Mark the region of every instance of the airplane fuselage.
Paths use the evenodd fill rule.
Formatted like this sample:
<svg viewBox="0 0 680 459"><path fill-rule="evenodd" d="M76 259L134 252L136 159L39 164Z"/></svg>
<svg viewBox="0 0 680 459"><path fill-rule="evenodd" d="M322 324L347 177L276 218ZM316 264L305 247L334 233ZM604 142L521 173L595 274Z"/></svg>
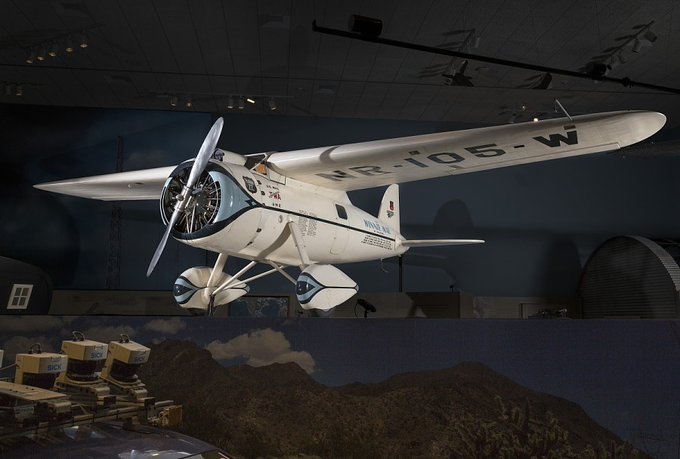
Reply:
<svg viewBox="0 0 680 459"><path fill-rule="evenodd" d="M242 166L214 161L210 165L210 174L222 180L220 207L230 207L230 215L226 215L197 232L181 234L173 230L173 236L181 242L193 246L246 259L259 261L266 260L285 265L301 265L301 258L288 226L290 222L296 224L303 238L306 254L316 263L348 263L387 258L404 253L409 248L400 246L401 235L379 219L352 205L345 192L329 192L314 186L288 179L285 184L275 181L264 175L256 173Z"/></svg>

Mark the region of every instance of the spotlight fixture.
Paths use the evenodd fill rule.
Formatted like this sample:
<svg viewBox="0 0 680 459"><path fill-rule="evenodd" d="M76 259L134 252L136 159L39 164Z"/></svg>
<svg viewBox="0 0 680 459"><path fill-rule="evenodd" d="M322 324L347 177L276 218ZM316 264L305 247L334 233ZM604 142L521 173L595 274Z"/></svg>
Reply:
<svg viewBox="0 0 680 459"><path fill-rule="evenodd" d="M17 84L15 88L15 96L22 96L23 94L23 89L21 84Z"/></svg>
<svg viewBox="0 0 680 459"><path fill-rule="evenodd" d="M651 29L647 29L647 30L643 36L643 38L651 44L657 40L658 36L651 31Z"/></svg>
<svg viewBox="0 0 680 459"><path fill-rule="evenodd" d="M70 53L74 52L73 41L70 35L66 38L65 43L65 52Z"/></svg>
<svg viewBox="0 0 680 459"><path fill-rule="evenodd" d="M247 96L246 101L252 104L255 104L255 100L249 97L248 98Z"/></svg>
<svg viewBox="0 0 680 459"><path fill-rule="evenodd" d="M88 38L85 32L82 32L79 39L79 47L84 49L88 47Z"/></svg>
<svg viewBox="0 0 680 459"><path fill-rule="evenodd" d="M27 51L27 55L25 61L28 64L33 64L33 63L35 59L35 54L34 50L30 49L32 50Z"/></svg>
<svg viewBox="0 0 680 459"><path fill-rule="evenodd" d="M633 44L632 51L636 53L639 53L642 48L642 42L640 39L636 38Z"/></svg>
<svg viewBox="0 0 680 459"><path fill-rule="evenodd" d="M233 109L234 107L234 101L233 96L229 96L227 104L227 108L229 109Z"/></svg>
<svg viewBox="0 0 680 459"><path fill-rule="evenodd" d="M46 52L45 46L44 45L39 47L37 52L36 57L38 61L43 61L45 60Z"/></svg>
<svg viewBox="0 0 680 459"><path fill-rule="evenodd" d="M193 104L192 99L191 97L187 97L186 103L186 107L189 108L191 108Z"/></svg>
<svg viewBox="0 0 680 459"><path fill-rule="evenodd" d="M240 110L244 109L244 100L243 96L240 96L238 100L238 109Z"/></svg>
<svg viewBox="0 0 680 459"><path fill-rule="evenodd" d="M269 99L268 104L270 111L273 111L277 110L277 107L275 99L273 97Z"/></svg>
<svg viewBox="0 0 680 459"><path fill-rule="evenodd" d="M56 42L52 42L50 45L49 49L48 54L50 57L56 57L57 55L57 46Z"/></svg>
<svg viewBox="0 0 680 459"><path fill-rule="evenodd" d="M170 97L170 104L172 107L176 107L178 102L178 100L177 96L173 95L171 96Z"/></svg>
<svg viewBox="0 0 680 459"><path fill-rule="evenodd" d="M373 312L373 313L377 312L377 310L375 306L366 300L362 298L358 298L356 302L355 307L355 316L356 314L356 306L360 306L364 308L364 318L367 318L369 312Z"/></svg>
<svg viewBox="0 0 680 459"><path fill-rule="evenodd" d="M348 27L351 32L358 33L368 38L375 38L379 37L382 31L383 24L381 20L379 19L358 15L350 15Z"/></svg>

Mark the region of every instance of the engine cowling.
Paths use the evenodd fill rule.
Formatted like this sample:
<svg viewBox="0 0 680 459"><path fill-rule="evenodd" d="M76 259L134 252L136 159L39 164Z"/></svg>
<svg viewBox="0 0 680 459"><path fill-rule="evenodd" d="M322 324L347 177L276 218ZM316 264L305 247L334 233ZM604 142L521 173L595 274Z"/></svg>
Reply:
<svg viewBox="0 0 680 459"><path fill-rule="evenodd" d="M209 306L210 295L217 287L212 287L208 288L207 284L211 274L212 268L208 267L195 267L186 270L178 277L174 284L173 291L173 295L176 302L183 308L189 310L193 313L202 314L206 312ZM249 292L249 286L242 284L234 288L226 289L218 293L215 297L214 306L218 306L227 304L235 300ZM218 285L232 278L227 274L221 272L217 284Z"/></svg>
<svg viewBox="0 0 680 459"><path fill-rule="evenodd" d="M296 293L298 301L303 309L318 309L327 311L349 299L358 292L358 286L355 282L339 269L331 265L316 264L308 267L302 271L297 280L296 287Z"/></svg>

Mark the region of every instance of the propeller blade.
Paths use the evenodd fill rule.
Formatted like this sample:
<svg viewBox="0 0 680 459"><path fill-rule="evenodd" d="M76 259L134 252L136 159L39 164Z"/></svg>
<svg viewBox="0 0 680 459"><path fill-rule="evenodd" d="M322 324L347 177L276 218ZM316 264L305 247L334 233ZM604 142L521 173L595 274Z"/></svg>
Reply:
<svg viewBox="0 0 680 459"><path fill-rule="evenodd" d="M210 158L214 151L222 130L224 122L222 116L215 121L203 142L196 157L188 179L181 193L165 232L153 256L145 276L149 277L155 268L165 247L170 234L180 215L185 210L187 200L191 191L208 164Z"/></svg>
<svg viewBox="0 0 680 459"><path fill-rule="evenodd" d="M179 217L180 211L177 207L172 215L171 219L166 228L166 230L153 256L149 266L147 270L146 276L149 278L158 262L168 240L170 233L176 222Z"/></svg>
<svg viewBox="0 0 680 459"><path fill-rule="evenodd" d="M215 122L205 138L197 155L188 180L186 186L186 187L191 189L195 184L198 179L203 172L212 154L214 153L217 142L221 134L224 122L222 116L215 121Z"/></svg>

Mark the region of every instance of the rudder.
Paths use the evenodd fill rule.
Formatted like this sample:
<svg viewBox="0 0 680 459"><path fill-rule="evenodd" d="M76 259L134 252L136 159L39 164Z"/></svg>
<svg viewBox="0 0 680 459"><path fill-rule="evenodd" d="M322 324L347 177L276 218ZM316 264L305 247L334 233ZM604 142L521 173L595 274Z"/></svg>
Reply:
<svg viewBox="0 0 680 459"><path fill-rule="evenodd" d="M400 234L400 220L399 187L397 184L391 184L386 190L383 196L377 217L380 221L388 226L398 234Z"/></svg>

